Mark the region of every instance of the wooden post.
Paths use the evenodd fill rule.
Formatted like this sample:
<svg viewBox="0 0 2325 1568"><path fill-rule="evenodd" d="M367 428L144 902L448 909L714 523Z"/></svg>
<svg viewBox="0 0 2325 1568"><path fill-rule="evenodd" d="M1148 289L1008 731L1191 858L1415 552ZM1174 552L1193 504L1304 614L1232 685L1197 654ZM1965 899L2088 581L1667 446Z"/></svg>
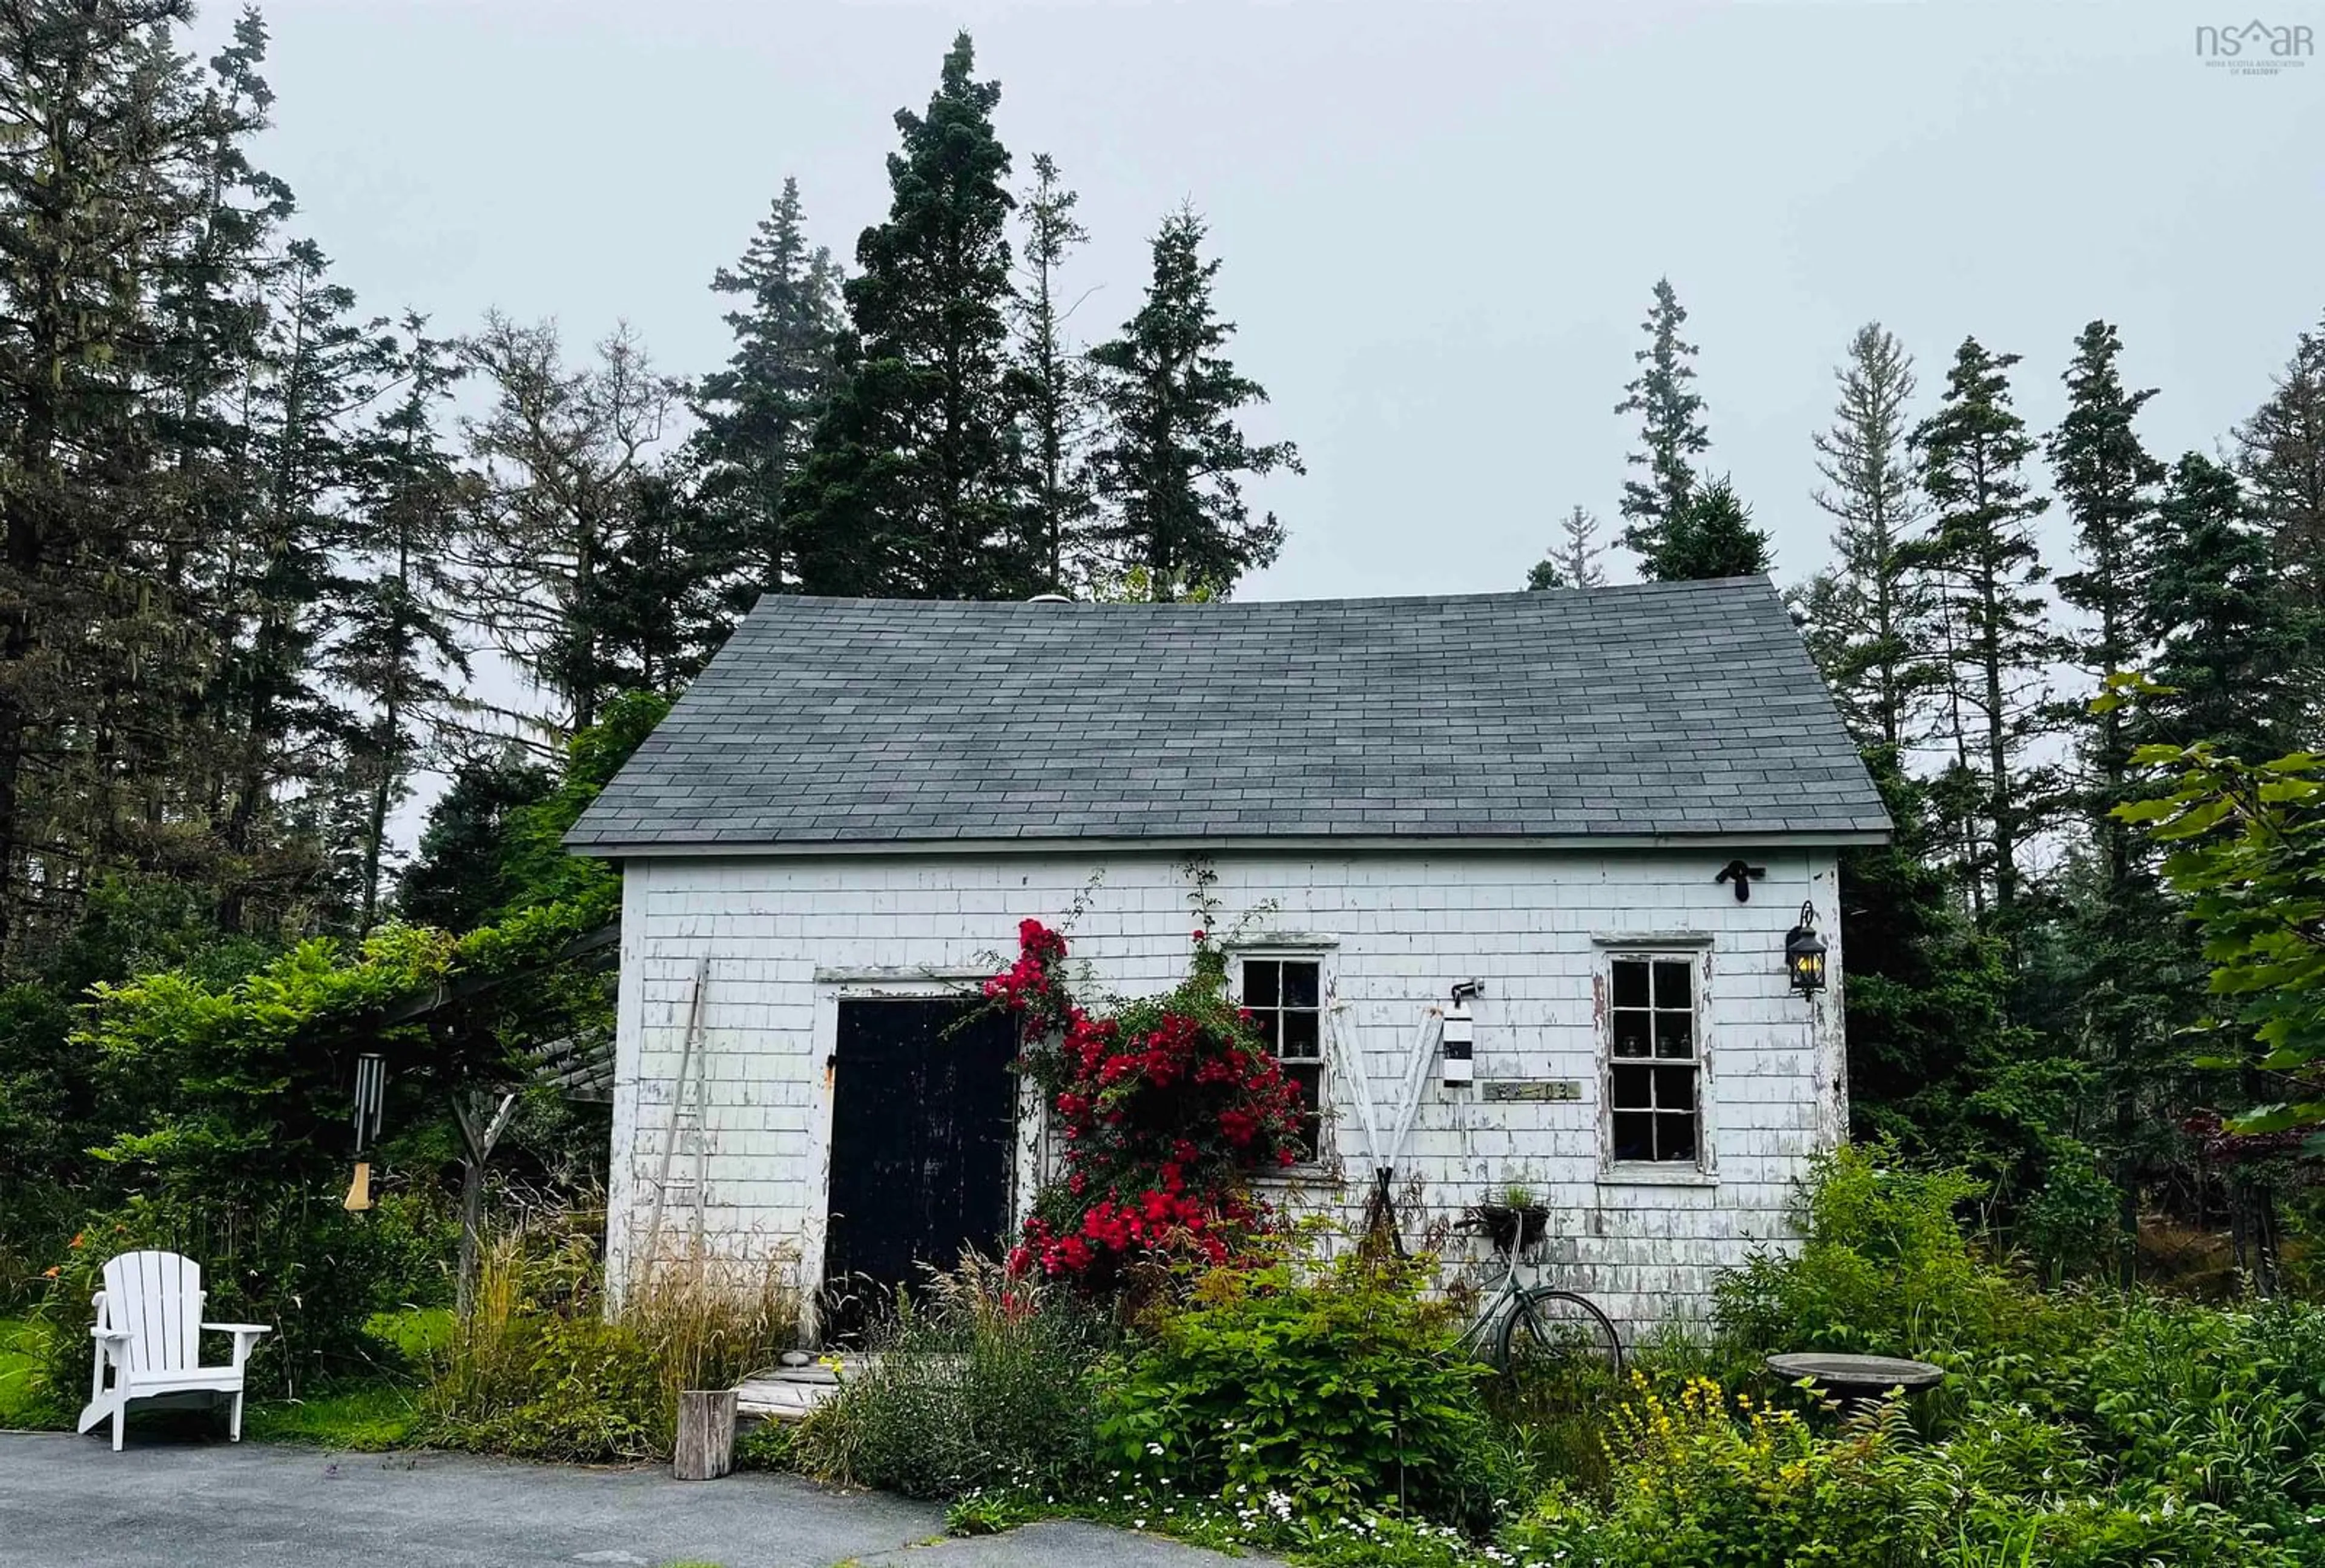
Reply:
<svg viewBox="0 0 2325 1568"><path fill-rule="evenodd" d="M737 1393L732 1388L710 1390L690 1390L681 1393L673 1461L673 1475L681 1480L705 1480L725 1476L731 1471L736 1427Z"/></svg>

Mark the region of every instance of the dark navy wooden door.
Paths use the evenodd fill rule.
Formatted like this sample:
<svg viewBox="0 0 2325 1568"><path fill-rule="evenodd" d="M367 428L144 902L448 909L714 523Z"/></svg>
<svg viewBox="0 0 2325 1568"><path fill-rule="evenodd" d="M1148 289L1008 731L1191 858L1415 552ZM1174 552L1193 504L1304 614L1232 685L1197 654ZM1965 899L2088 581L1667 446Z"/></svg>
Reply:
<svg viewBox="0 0 2325 1568"><path fill-rule="evenodd" d="M860 1330L864 1313L897 1285L919 1281L922 1262L950 1268L968 1245L993 1253L1005 1227L1015 1102L1014 1022L1009 1016L953 999L841 1000L838 1009L829 1217L824 1269L827 1324L840 1338Z"/></svg>

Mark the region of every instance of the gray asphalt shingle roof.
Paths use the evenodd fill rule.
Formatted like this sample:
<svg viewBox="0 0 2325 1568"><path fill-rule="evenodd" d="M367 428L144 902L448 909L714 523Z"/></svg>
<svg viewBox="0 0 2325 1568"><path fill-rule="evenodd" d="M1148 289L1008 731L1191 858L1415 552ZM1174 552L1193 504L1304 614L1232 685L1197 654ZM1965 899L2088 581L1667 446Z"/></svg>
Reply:
<svg viewBox="0 0 2325 1568"><path fill-rule="evenodd" d="M1781 602L1764 579L1490 595L1168 606L765 598L567 837L571 848L625 855L680 847L825 846L1003 840L1726 835L1756 838L1886 832L1883 807Z"/></svg>

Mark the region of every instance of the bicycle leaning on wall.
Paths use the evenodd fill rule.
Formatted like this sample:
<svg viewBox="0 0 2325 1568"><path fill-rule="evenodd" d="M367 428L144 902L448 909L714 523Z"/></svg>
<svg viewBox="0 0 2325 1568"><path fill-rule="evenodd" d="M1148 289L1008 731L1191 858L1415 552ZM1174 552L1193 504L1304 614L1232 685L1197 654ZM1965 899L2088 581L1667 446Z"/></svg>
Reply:
<svg viewBox="0 0 2325 1568"><path fill-rule="evenodd" d="M1541 1209L1482 1206L1461 1222L1462 1229L1488 1236L1503 1272L1459 1341L1461 1349L1487 1359L1498 1371L1551 1375L1585 1366L1599 1368L1618 1379L1624 1369L1624 1350L1613 1321L1583 1295L1559 1288L1520 1285L1519 1273L1524 1255L1540 1242L1548 1215Z"/></svg>

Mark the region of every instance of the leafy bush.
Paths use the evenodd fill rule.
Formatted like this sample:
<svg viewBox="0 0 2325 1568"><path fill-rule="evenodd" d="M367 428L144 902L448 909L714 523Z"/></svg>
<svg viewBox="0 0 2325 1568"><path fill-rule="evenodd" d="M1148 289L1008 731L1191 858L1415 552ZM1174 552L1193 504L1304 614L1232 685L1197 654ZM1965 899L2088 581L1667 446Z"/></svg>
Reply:
<svg viewBox="0 0 2325 1568"><path fill-rule="evenodd" d="M791 1461L811 1473L923 1497L955 1497L988 1489L1014 1489L1051 1495L1075 1493L1091 1479L1097 1460L1095 1369L1103 1337L1101 1321L1061 1292L970 1256L954 1274L933 1273L921 1301L900 1295L894 1317L879 1330L869 1362L802 1425L791 1444Z"/></svg>
<svg viewBox="0 0 2325 1568"><path fill-rule="evenodd" d="M1850 1418L1838 1437L1820 1437L1792 1411L1759 1408L1739 1395L1732 1408L1719 1386L1699 1378L1667 1400L1642 1379L1611 1421L1607 1444L1614 1465L1607 1501L1556 1488L1505 1536L1507 1545L1535 1555L1644 1568L1744 1568L1841 1562L1873 1568L1928 1562L1941 1536L1949 1495L1941 1477L1909 1452L1903 1406L1892 1404Z"/></svg>
<svg viewBox="0 0 2325 1568"><path fill-rule="evenodd" d="M518 1229L495 1239L483 1253L473 1312L454 1331L423 1399L431 1441L451 1447L566 1461L664 1458L672 1452L679 1393L686 1389L727 1387L773 1363L798 1332L798 1302L778 1261L751 1266L697 1256L666 1263L627 1294L611 1316L605 1310L602 1268L590 1240L542 1226Z"/></svg>
<svg viewBox="0 0 2325 1568"><path fill-rule="evenodd" d="M1803 1240L1793 1257L1764 1252L1716 1283L1716 1317L1722 1333L1753 1350L1827 1350L1851 1352L1941 1356L1949 1347L1986 1341L2022 1309L2023 1290L1974 1256L1954 1211L1982 1191L1980 1183L1959 1171L1916 1169L1901 1163L1893 1146L1844 1146L1818 1159L1795 1215Z"/></svg>
<svg viewBox="0 0 2325 1568"><path fill-rule="evenodd" d="M1454 1517L1478 1512L1471 1465L1489 1436L1477 1390L1482 1369L1458 1352L1449 1307L1428 1293L1431 1259L1403 1260L1355 1253L1315 1266L1287 1258L1249 1271L1213 1270L1199 1279L1190 1304L1169 1311L1107 1391L1100 1438L1130 1466L1206 1493L1234 1485L1255 1492L1283 1491L1310 1512L1389 1499Z"/></svg>
<svg viewBox="0 0 2325 1568"><path fill-rule="evenodd" d="M2119 1255L2123 1246L2120 1190L2100 1169L2095 1151L2070 1138L2052 1138L2044 1144L2041 1184L2020 1203L2013 1233L2051 1283L2097 1274Z"/></svg>
<svg viewBox="0 0 2325 1568"><path fill-rule="evenodd" d="M2123 1474L2170 1496L2219 1506L2285 1536L2317 1530L2313 1519L2325 1513L2325 1312L2284 1302L2237 1312L2135 1297L2082 1366L2095 1433Z"/></svg>

